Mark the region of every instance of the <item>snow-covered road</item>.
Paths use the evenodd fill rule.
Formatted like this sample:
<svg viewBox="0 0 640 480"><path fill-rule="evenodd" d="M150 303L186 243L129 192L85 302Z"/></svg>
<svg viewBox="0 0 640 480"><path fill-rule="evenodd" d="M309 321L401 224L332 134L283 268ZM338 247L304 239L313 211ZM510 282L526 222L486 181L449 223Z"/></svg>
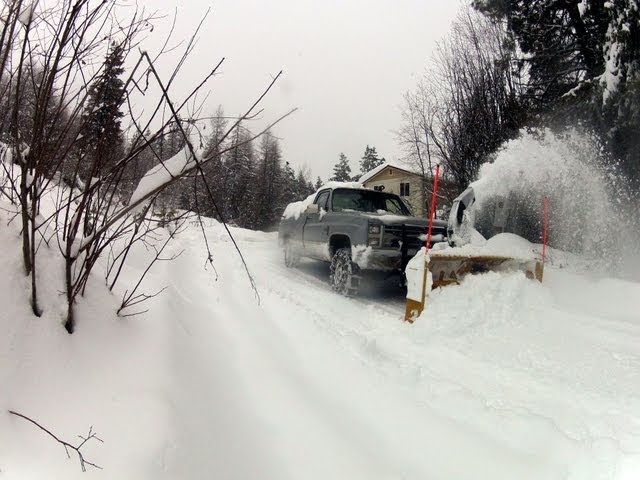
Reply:
<svg viewBox="0 0 640 480"><path fill-rule="evenodd" d="M274 235L235 230L261 297L257 302L239 260L221 227L211 228L218 278L202 269L205 254L196 230L187 233L175 247L186 251L178 260L165 264L164 279L175 279L160 301L168 308L157 308L173 326L173 357L171 361L180 386L171 395L175 404L175 429L179 433L163 461L169 478L207 478L211 472L221 472L220 478L469 478L559 478L631 478L640 472L640 285L614 280L595 280L549 268L543 285L527 280L522 274L490 274L468 278L462 285L443 289L432 296L427 312L412 326L401 322L404 304L401 291L373 289L358 299L342 298L329 290L326 266L310 261L293 270L285 268Z"/></svg>
<svg viewBox="0 0 640 480"><path fill-rule="evenodd" d="M233 229L261 297L259 304L240 260L223 228L215 223L207 228L216 270L204 269L206 252L197 227L192 226L173 243L172 254L185 250L175 261L156 264L144 286L146 292L169 287L151 301L145 315L118 319L105 314L118 300L103 293L90 294L78 308L78 331L70 337L58 326L61 316L51 307L43 318L33 322L26 307L14 307L10 315L28 320L4 322L9 335L0 341L1 379L8 389L1 406L26 411L63 436L72 436L93 423L106 443L87 446L86 455L105 469L91 472L92 478L155 479L534 479L640 479L640 284L611 279L593 279L565 268L547 268L543 285L526 279L522 274L485 274L432 293L426 313L413 326L402 322L404 303L402 292L389 288L371 288L360 298L343 298L330 291L327 266L307 260L298 269L286 269L274 235ZM60 446L18 419L0 416L0 478L85 478L74 459L67 461ZM145 268L148 254L139 248L126 275L130 281ZM24 296L22 283L6 280L0 287L7 295ZM0 267L18 269L20 264L9 254ZM2 232L2 244L18 243ZM37 460L27 453L32 449L41 453ZM61 301L54 291L48 297Z"/></svg>

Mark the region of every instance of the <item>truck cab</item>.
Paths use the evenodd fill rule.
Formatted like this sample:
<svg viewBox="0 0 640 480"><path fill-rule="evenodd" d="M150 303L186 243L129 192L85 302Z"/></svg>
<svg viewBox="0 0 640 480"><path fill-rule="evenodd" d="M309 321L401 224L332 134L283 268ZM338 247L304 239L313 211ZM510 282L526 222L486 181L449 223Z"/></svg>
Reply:
<svg viewBox="0 0 640 480"><path fill-rule="evenodd" d="M285 263L292 267L300 257L304 257L331 262L332 285L337 268L344 269L345 262L351 271L360 273L366 270L373 270L402 273L409 259L425 244L428 220L414 216L399 196L386 192L338 184L323 188L302 202L291 203L284 212L279 229L279 241L285 252ZM446 240L446 221L435 220L433 228L432 243Z"/></svg>

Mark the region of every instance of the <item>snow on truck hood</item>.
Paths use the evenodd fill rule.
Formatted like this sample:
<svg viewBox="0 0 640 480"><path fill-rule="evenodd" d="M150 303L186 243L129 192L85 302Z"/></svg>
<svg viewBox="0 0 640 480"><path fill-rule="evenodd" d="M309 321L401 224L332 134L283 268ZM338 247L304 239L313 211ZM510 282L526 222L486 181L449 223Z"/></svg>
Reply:
<svg viewBox="0 0 640 480"><path fill-rule="evenodd" d="M434 245L432 252L438 256L484 256L507 257L516 259L531 260L539 257L539 253L541 249L541 245L533 244L527 240L517 235L509 233L500 233L485 241L479 233L471 243L458 247L451 247L445 243Z"/></svg>

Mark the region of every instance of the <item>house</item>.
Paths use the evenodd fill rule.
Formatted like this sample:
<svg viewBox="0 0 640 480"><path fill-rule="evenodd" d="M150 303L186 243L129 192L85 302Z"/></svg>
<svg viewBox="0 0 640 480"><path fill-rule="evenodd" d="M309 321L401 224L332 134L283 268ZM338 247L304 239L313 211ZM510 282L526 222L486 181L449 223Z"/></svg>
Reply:
<svg viewBox="0 0 640 480"><path fill-rule="evenodd" d="M430 197L432 189L433 179L428 177L423 188L423 176L411 170L407 167L387 162L362 175L359 180L364 187L381 190L399 195L410 207L415 215L428 218ZM438 210L442 205L446 211L455 195L451 196L451 183L441 178L440 184L443 189L439 191Z"/></svg>
<svg viewBox="0 0 640 480"><path fill-rule="evenodd" d="M396 194L400 196L410 207L415 215L423 217L428 216L427 204L427 200L423 199L422 176L403 167L387 162L362 175L359 180L366 188L370 188Z"/></svg>

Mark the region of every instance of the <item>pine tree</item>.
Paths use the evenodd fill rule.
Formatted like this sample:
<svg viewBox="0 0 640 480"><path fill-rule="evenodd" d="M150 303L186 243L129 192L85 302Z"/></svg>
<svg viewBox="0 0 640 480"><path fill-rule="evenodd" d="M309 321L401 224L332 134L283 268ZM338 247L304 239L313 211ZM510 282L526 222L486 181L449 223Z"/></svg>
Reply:
<svg viewBox="0 0 640 480"><path fill-rule="evenodd" d="M313 184L308 178L308 169L300 169L296 177L297 191L297 196L301 199L303 199L315 192Z"/></svg>
<svg viewBox="0 0 640 480"><path fill-rule="evenodd" d="M122 154L123 138L121 127L121 120L124 115L120 109L125 99L124 84L120 77L124 72L124 50L122 45L113 43L104 61L102 71L89 89L87 102L82 119L83 126L79 143L80 156L84 158L80 164L79 173L85 179L97 176L109 169Z"/></svg>
<svg viewBox="0 0 640 480"><path fill-rule="evenodd" d="M231 145L223 160L224 180L224 196L221 201L225 220L240 226L245 226L250 223L251 215L251 204L252 199L248 194L253 183L256 178L255 165L255 153L251 139L251 132L242 126L238 125L230 141Z"/></svg>
<svg viewBox="0 0 640 480"><path fill-rule="evenodd" d="M318 176L315 183L315 189L318 190L323 186L323 182L321 178Z"/></svg>
<svg viewBox="0 0 640 480"><path fill-rule="evenodd" d="M550 115L559 126L581 125L598 132L616 158L620 159L628 174L640 181L640 161L637 153L640 148L640 137L636 134L640 129L640 61L640 13L636 0L587 1L545 0L520 1L510 0L474 0L473 6L498 22L505 22L513 40L510 48L519 55L518 65L526 74L526 96L529 109L540 115Z"/></svg>
<svg viewBox="0 0 640 480"><path fill-rule="evenodd" d="M375 147L370 147L367 144L364 154L361 158L360 165L360 170L363 175L386 162L384 158L379 158Z"/></svg>
<svg viewBox="0 0 640 480"><path fill-rule="evenodd" d="M351 181L351 169L349 165L348 159L344 153L340 153L339 159L338 163L334 166L333 173L333 177L329 180L343 182L347 182Z"/></svg>
<svg viewBox="0 0 640 480"><path fill-rule="evenodd" d="M151 145L148 145L141 149L134 159L127 163L121 179L120 186L123 191L124 197L128 198L133 192L142 178L152 167L159 162L153 150ZM143 146L152 133L148 130L143 134L138 132L129 142L129 148L137 149Z"/></svg>
<svg viewBox="0 0 640 480"><path fill-rule="evenodd" d="M223 142L222 139L227 129L227 121L224 115L223 107L219 105L214 116L211 120L211 132L208 138L203 154L203 159L207 159L202 168L212 195L214 199L211 198L202 178L198 177L196 187L197 207L202 215L213 217L218 217L215 205L220 207L225 194L226 187L225 182L221 151L224 150L226 142Z"/></svg>
<svg viewBox="0 0 640 480"><path fill-rule="evenodd" d="M279 189L280 195L278 212L281 213L288 204L294 201L303 200L298 197L297 184L294 170L292 168L288 161L285 164L281 172L279 179Z"/></svg>
<svg viewBox="0 0 640 480"><path fill-rule="evenodd" d="M640 8L636 1L633 6L631 0L617 0L608 2L610 15L602 53L606 62L604 72L601 78L599 93L602 100L602 134L607 140L614 157L622 160L622 166L626 173L635 183L636 190L640 190L640 127Z"/></svg>
<svg viewBox="0 0 640 480"><path fill-rule="evenodd" d="M259 150L259 158L257 164L255 180L251 189L252 197L250 217L248 227L254 229L266 230L276 224L281 212L277 212L278 186L278 178L281 173L281 151L277 138L273 136L270 132L266 132L261 139Z"/></svg>
<svg viewBox="0 0 640 480"><path fill-rule="evenodd" d="M168 212L175 212L177 208L188 210L194 209L191 200L193 179L188 178L184 178L167 187L159 197L157 203L160 208ZM173 157L185 147L185 140L181 131L177 126L170 130L167 134L160 137L152 146L154 153L159 161L164 161Z"/></svg>

